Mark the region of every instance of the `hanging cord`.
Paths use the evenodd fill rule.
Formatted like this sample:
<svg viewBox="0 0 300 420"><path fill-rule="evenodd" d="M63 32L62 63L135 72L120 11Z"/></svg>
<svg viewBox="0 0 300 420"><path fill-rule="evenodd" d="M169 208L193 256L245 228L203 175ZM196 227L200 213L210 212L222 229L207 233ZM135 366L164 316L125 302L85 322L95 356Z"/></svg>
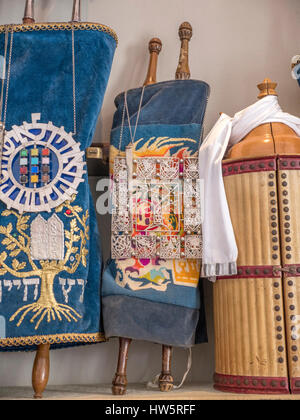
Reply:
<svg viewBox="0 0 300 420"><path fill-rule="evenodd" d="M2 163L3 149L5 133L6 118L7 112L8 96L10 79L11 69L13 43L14 27L11 25L7 25L5 33L5 40L4 63L4 67L2 84L0 101L0 121L2 118L3 109L4 89L5 78L6 80L6 91L5 98L4 111L3 120L1 124L0 145L0 178L2 178ZM10 47L7 72L7 77L6 74L6 63L8 44L8 34L11 27L11 32Z"/></svg>
<svg viewBox="0 0 300 420"><path fill-rule="evenodd" d="M174 391L176 389L180 389L184 384L191 369L192 365L192 348L188 348L188 356L187 367L186 371L183 376L182 380L179 385L174 385L173 387ZM159 374L157 375L156 375L152 382L148 382L147 385L147 387L152 389L160 387L159 386L159 382L160 374Z"/></svg>
<svg viewBox="0 0 300 420"><path fill-rule="evenodd" d="M5 31L5 37L4 56L3 66L2 79L2 83L0 101L0 121L2 121L3 106L4 90L4 86L6 78L6 62L7 58L8 40L9 27L7 24Z"/></svg>
<svg viewBox="0 0 300 420"><path fill-rule="evenodd" d="M12 53L13 47L14 29L12 25L11 27L11 31L10 46L8 63L6 83L6 90L4 108L3 123L5 127L7 111L8 99L9 88L10 80L11 69ZM1 93L1 100L3 101L2 92ZM7 45L5 46L6 50L6 54L7 52ZM2 101L1 104L1 108L3 104L3 103ZM1 116L2 114L2 107L1 109ZM4 81L3 84L2 86L4 86Z"/></svg>
<svg viewBox="0 0 300 420"><path fill-rule="evenodd" d="M123 135L124 126L125 120L125 110L126 112L125 105L125 100L124 102L122 114L122 119L120 131L119 145L118 150L118 156L120 156L121 150L121 146Z"/></svg>
<svg viewBox="0 0 300 420"><path fill-rule="evenodd" d="M133 145L136 133L138 123L142 106L143 98L144 96L145 86L143 86L140 99L137 115L134 131L133 135L130 121L131 117L130 118L129 112L127 98L127 90L124 94L124 102L122 114L122 120L120 132L119 146L118 149L118 155L120 155L121 148L123 136L124 127L125 123L125 111L127 115L127 117L129 130L130 132L130 136L131 140L130 145Z"/></svg>
<svg viewBox="0 0 300 420"><path fill-rule="evenodd" d="M8 45L8 33L11 32L10 47L8 64L7 73L7 78L6 77L6 69L4 70L1 90L0 103L0 119L1 121L3 110L4 88L5 77L7 79L5 100L4 108L3 123L5 126L6 120L9 88L11 69L12 53L13 47L14 29L14 25L7 25L5 33L5 50L4 55L5 67L6 65L6 60ZM73 95L73 108L74 130L73 135L77 135L77 121L76 98L76 73L75 50L75 41L74 26L72 23L72 73Z"/></svg>
<svg viewBox="0 0 300 420"><path fill-rule="evenodd" d="M134 132L132 135L132 130L130 121L130 117L129 112L127 100L127 91L125 92L124 99L124 103L126 110L128 122L128 126L130 131L131 143L131 145L133 145L135 139L137 127L139 119L142 106L143 97L144 97L145 86L143 86L140 99L138 111L136 121Z"/></svg>
<svg viewBox="0 0 300 420"><path fill-rule="evenodd" d="M71 134L76 135L77 133L77 120L76 101L76 71L75 64L76 66L75 59L75 39L74 30L74 26L72 23L72 72L73 92L73 114L74 128L74 132Z"/></svg>

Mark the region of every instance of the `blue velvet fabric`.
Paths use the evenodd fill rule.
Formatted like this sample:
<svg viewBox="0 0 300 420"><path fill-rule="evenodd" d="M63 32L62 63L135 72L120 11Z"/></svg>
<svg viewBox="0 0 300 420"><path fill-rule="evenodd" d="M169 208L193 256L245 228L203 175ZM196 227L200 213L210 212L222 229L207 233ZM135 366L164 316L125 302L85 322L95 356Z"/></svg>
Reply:
<svg viewBox="0 0 300 420"><path fill-rule="evenodd" d="M102 289L104 326L106 337L121 336L146 340L168 345L187 347L206 340L206 332L202 288L199 271L200 263L196 261L181 260L139 259L132 258L124 260L109 260L103 275L103 285ZM158 83L145 88L141 111L133 147L134 157L159 156L171 156L182 157L195 156L202 140L204 115L210 90L205 82L193 80L171 81ZM110 161L112 170L114 157L118 154L124 101L124 92L115 99L116 108L111 135L111 150ZM142 88L128 91L128 106L133 133L136 122ZM127 118L125 120L120 150L124 154L125 148L131 141Z"/></svg>
<svg viewBox="0 0 300 420"><path fill-rule="evenodd" d="M26 219L20 219L20 215L8 211L4 203L0 202L0 254L6 252L5 265L11 269L2 271L0 262L0 351L15 350L32 350L42 343L50 343L53 348L98 342L104 340L101 322L100 291L101 261L98 229L92 196L88 184L87 172L83 174L84 182L80 183L74 200L51 210L39 213L46 221L55 213L64 224L64 255L66 256L68 243L73 240L73 248L65 265L68 269L43 270L44 261L34 261L36 269L32 269L28 256L20 244L30 245L30 227L37 214L28 212L22 215ZM11 70L7 112L6 129L10 130L14 125L19 126L25 121L30 123L32 114L41 114L40 123L52 122L55 127L63 127L67 133L73 132L72 38L72 32L68 30L36 30L14 33ZM105 31L93 30L75 30L76 94L76 106L77 134L72 137L80 146L80 150L84 151L91 143L108 81L116 45L115 39ZM37 279L39 285L26 287L25 280L30 278ZM19 244L11 245L10 239L5 239L10 231ZM4 32L0 36L0 54L4 51ZM20 232L20 220L26 223ZM85 244L81 238L86 233ZM77 257L81 261L76 267ZM19 264L19 268L14 262L14 258Z"/></svg>

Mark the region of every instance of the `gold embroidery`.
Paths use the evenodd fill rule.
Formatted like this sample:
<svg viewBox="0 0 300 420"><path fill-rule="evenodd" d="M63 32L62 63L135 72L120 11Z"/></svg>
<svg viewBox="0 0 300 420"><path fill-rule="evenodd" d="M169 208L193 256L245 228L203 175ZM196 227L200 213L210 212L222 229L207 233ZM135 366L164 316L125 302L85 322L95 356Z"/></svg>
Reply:
<svg viewBox="0 0 300 420"><path fill-rule="evenodd" d="M101 333L89 334L78 334L71 333L67 334L60 334L54 335L36 336L20 337L12 338L0 339L0 348L20 346L34 346L42 344L48 344L52 345L56 344L77 343L97 343L101 342L106 341L105 335Z"/></svg>
<svg viewBox="0 0 300 420"><path fill-rule="evenodd" d="M183 286L187 286L196 288L198 286L200 273L200 260L189 260L173 260L174 278L174 284Z"/></svg>
<svg viewBox="0 0 300 420"><path fill-rule="evenodd" d="M114 30L107 26L102 24L86 22L74 23L58 23L54 22L52 23L40 23L28 24L24 25L20 24L14 25L16 24L8 25L16 32L21 32L46 31L53 30L57 31L62 30L72 30L72 27L74 27L74 30L92 30L106 33L114 38L118 45L118 37ZM7 25L0 25L0 33L5 33Z"/></svg>
<svg viewBox="0 0 300 420"><path fill-rule="evenodd" d="M89 227L87 223L89 215L88 209L82 217L78 214L83 212L82 207L70 205L75 199L77 195L73 195L72 199L65 202L56 208L56 213L60 213L64 209L66 209L65 216L71 218L70 223L70 230L65 229L65 245L67 250L63 261L55 261L43 260L39 261L41 268L39 269L31 258L30 247L31 238L25 232L29 227L28 223L30 216L24 215L20 215L16 212L12 210L6 210L2 212L2 216L7 216L14 215L17 219L16 229L19 235L13 234L13 226L11 222L6 226L0 226L0 234L5 236L1 243L5 245L10 257L17 257L21 251L27 255L28 262L32 269L31 271L21 271L27 266L26 262L20 262L15 258L13 260L11 266L5 263L7 256L7 252L3 251L0 255L0 275L6 274L7 272L18 278L25 278L33 276L37 276L41 278L41 289L38 301L20 308L11 316L10 322L14 321L20 315L17 325L19 327L30 312L34 314L30 322L36 322L35 329L37 330L43 320L47 317L48 323L57 319L62 322L62 316L69 322L76 322L83 317L71 307L57 302L55 297L53 288L56 275L63 271L71 274L75 273L81 263L85 268L87 264L86 259L88 252L86 245L89 238ZM76 245L80 240L80 251ZM71 257L74 258L74 262L70 263Z"/></svg>
<svg viewBox="0 0 300 420"><path fill-rule="evenodd" d="M151 137L150 139L144 142L145 138L141 138L134 143L133 148L134 157L170 157L170 151L174 146L178 147L178 152L175 156L183 156L187 157L189 156L194 156L188 152L186 144L187 142L196 144L198 141L188 137L182 138L158 137ZM117 155L125 156L125 151L118 150L115 146L111 145L110 148L109 159L110 169L110 173L114 172L113 171L113 166L114 160Z"/></svg>

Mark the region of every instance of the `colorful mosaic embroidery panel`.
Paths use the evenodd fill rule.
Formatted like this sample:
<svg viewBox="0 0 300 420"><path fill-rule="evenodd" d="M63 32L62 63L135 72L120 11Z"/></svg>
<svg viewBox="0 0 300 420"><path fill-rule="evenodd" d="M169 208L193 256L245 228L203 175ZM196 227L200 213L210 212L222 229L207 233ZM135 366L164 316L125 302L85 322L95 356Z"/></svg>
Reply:
<svg viewBox="0 0 300 420"><path fill-rule="evenodd" d="M51 158L50 149L46 147L37 148L36 146L31 149L27 149L25 148L20 151L19 166L20 164L20 182L23 186L27 187L36 186L41 183L43 186L47 185L50 181L51 171L50 160Z"/></svg>

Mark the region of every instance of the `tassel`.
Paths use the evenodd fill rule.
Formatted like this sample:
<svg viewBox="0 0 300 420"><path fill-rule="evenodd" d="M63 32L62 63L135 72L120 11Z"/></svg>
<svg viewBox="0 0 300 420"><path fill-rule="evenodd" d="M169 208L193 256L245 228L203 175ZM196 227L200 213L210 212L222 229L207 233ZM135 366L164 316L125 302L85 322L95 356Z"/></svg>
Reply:
<svg viewBox="0 0 300 420"><path fill-rule="evenodd" d="M187 348L188 354L187 368L179 385L174 385L174 390L177 389L181 389L184 384L191 369L192 365L192 350L191 348ZM160 374L157 374L152 381L147 383L146 387L150 389L158 388L159 386L159 380Z"/></svg>

